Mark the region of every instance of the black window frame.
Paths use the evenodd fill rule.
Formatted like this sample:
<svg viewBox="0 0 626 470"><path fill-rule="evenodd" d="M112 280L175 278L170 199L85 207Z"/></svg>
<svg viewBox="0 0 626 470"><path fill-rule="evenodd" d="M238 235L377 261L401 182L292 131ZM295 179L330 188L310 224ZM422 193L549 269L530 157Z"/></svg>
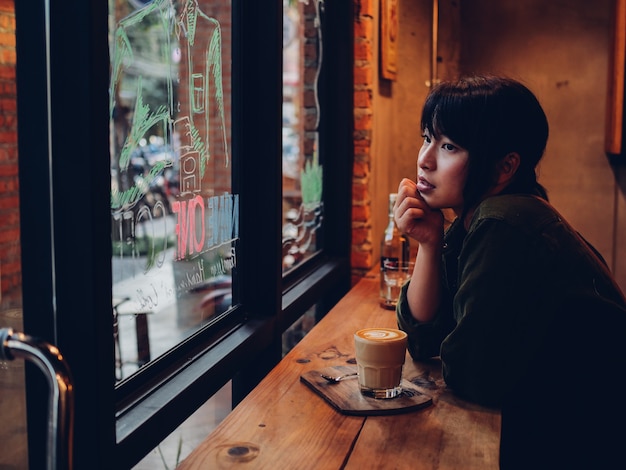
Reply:
<svg viewBox="0 0 626 470"><path fill-rule="evenodd" d="M233 404L238 403L281 358L281 334L313 304L324 314L350 287L351 193L353 154L353 2L342 0L323 1L324 59L320 79L320 154L323 167L324 228L321 252L283 278L281 259L281 217L282 0L267 2L233 0L233 82L232 121L233 193L240 195L240 244L237 258L241 273L236 287L242 301L232 314L177 346L176 352L148 365L137 378L115 388L111 287L110 191L108 113L108 0L47 0L36 2L15 1L16 29L21 232L25 332L57 345L70 364L76 393L74 456L75 468L127 468L133 466L229 380L233 379ZM48 386L39 371L27 364L26 373L30 468L43 468L48 414L46 401L40 398Z"/></svg>

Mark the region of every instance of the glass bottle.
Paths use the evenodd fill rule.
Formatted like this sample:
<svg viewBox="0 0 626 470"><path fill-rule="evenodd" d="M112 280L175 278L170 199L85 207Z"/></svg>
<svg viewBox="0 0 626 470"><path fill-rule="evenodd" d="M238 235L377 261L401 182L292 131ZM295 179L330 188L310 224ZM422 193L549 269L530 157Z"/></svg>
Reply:
<svg viewBox="0 0 626 470"><path fill-rule="evenodd" d="M389 219L381 243L380 274L380 302L383 307L391 309L395 309L401 285L397 276L398 269L401 264L405 264L409 262L410 250L410 246L408 238L398 230L394 220L393 212L393 208L397 198L397 193L390 193L389 198L388 215Z"/></svg>

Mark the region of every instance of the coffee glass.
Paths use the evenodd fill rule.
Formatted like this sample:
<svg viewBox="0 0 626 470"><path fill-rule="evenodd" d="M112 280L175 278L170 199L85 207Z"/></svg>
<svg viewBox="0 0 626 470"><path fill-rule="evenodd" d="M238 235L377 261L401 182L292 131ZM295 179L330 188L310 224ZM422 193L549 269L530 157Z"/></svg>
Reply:
<svg viewBox="0 0 626 470"><path fill-rule="evenodd" d="M390 328L377 327L358 330L354 335L358 380L361 392L365 396L384 399L397 397L402 391L401 385L402 371L406 356L407 334L401 330Z"/></svg>

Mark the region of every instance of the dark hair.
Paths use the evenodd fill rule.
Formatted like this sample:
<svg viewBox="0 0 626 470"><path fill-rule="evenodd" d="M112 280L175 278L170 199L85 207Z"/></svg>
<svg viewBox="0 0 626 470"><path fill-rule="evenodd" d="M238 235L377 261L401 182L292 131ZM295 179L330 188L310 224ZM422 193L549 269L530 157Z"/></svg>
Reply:
<svg viewBox="0 0 626 470"><path fill-rule="evenodd" d="M547 118L538 100L528 88L513 79L489 76L471 76L452 82L443 82L434 87L428 95L422 113L421 126L436 137L444 135L469 152L468 175L463 193L465 210L476 206L495 182L497 164L507 155L514 152L520 155L520 163L514 179L503 192L535 194L547 199L546 191L537 181L535 169L544 152L549 132Z"/></svg>

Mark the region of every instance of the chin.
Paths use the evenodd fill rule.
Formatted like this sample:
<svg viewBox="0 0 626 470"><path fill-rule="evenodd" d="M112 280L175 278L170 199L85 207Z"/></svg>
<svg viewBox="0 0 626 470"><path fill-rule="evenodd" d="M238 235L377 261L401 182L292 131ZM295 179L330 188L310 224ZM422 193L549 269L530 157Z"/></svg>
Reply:
<svg viewBox="0 0 626 470"><path fill-rule="evenodd" d="M427 194L426 195L422 194L422 197L431 209L441 210L445 207L450 207L448 206L442 205L440 201L437 200L437 198Z"/></svg>
<svg viewBox="0 0 626 470"><path fill-rule="evenodd" d="M443 214L445 222L451 223L455 219L458 217L459 213L455 210L451 208L447 207L449 208L442 208L441 210Z"/></svg>

